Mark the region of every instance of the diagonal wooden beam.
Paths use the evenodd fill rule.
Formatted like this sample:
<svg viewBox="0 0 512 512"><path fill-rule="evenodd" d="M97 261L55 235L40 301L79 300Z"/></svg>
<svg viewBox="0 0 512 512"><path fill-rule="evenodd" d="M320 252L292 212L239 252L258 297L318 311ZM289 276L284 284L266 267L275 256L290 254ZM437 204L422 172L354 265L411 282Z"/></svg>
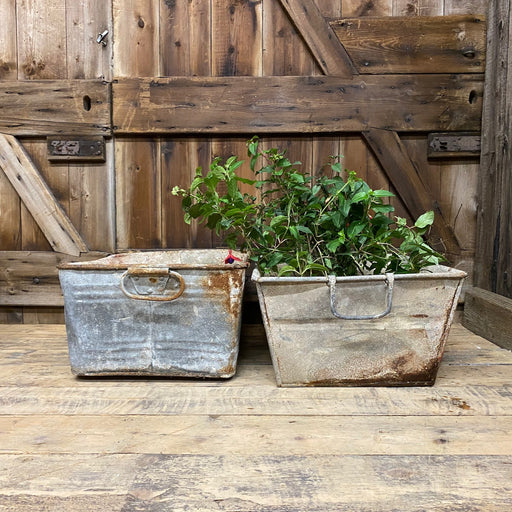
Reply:
<svg viewBox="0 0 512 512"><path fill-rule="evenodd" d="M65 213L62 209L44 180L18 140L13 136L0 133L0 167L4 172L25 205L34 218L55 251L76 256L88 250L86 244Z"/></svg>
<svg viewBox="0 0 512 512"><path fill-rule="evenodd" d="M432 240L437 249L449 255L459 254L461 249L452 229L444 218L439 205L428 188L423 182L415 165L410 158L405 147L395 131L372 128L362 133L392 184L409 212L415 219L425 212L431 210L435 212L435 223L433 227L434 234L440 239L440 247Z"/></svg>
<svg viewBox="0 0 512 512"><path fill-rule="evenodd" d="M345 77L350 77L358 73L343 45L339 40L333 30L316 5L312 0L280 0L281 4L288 14L300 34L308 46L312 54L322 70L324 74Z"/></svg>

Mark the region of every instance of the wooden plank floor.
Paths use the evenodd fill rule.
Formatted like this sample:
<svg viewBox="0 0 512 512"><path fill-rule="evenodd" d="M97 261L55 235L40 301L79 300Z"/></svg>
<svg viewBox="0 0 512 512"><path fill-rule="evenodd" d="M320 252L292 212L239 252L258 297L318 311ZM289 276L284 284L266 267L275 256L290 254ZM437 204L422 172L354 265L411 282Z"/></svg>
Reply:
<svg viewBox="0 0 512 512"><path fill-rule="evenodd" d="M512 352L503 350L455 324L452 329L445 356L434 388L277 388L266 347L245 344L237 376L227 382L159 379L77 379L71 375L68 364L64 325L0 325L0 511L126 511L335 512L512 511Z"/></svg>

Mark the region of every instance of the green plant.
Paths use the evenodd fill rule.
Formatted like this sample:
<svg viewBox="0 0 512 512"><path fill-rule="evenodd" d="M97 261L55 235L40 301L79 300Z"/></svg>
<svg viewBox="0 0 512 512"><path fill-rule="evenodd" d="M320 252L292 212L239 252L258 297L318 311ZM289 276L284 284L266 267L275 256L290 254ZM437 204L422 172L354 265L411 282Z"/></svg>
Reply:
<svg viewBox="0 0 512 512"><path fill-rule="evenodd" d="M395 210L382 199L394 195L387 190L373 190L352 171L343 179L339 158L331 158L331 162L317 176L299 171L300 162L291 162L282 151L275 148L260 150L258 138L254 137L247 143L251 169L255 176L254 180L239 177L235 171L244 163L234 155L224 162L219 158L214 159L207 174L203 176L202 169L198 168L190 189L173 188L173 194L182 196L182 205L187 223L197 218L218 234L226 234L226 244L233 249L238 245L249 253L263 275L291 275L304 276L333 274L338 276L389 272L402 273L416 272L424 266L438 263L443 257L427 245L423 237L433 222L433 212L428 212L419 217L413 226L408 226L405 219L397 217L393 220L388 216ZM241 184L254 185L255 195L240 192Z"/></svg>

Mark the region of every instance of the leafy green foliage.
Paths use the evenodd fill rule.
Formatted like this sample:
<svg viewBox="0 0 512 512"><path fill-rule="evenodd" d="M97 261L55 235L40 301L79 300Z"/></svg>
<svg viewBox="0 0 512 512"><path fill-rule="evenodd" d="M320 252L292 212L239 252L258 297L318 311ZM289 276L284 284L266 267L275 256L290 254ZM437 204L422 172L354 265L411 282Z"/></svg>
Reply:
<svg viewBox="0 0 512 512"><path fill-rule="evenodd" d="M302 276L334 274L338 276L389 272L412 273L427 265L440 263L442 256L429 247L423 237L434 221L433 212L428 212L419 217L414 226L407 226L405 219L398 217L393 220L388 216L395 210L383 199L394 195L387 190L373 190L352 171L344 180L338 160L331 157L330 172L315 176L299 170L300 162L291 162L284 153L275 148L260 150L258 138L254 137L247 144L254 180L243 179L234 172L244 163L233 155L223 163L219 157L214 159L207 174L203 176L202 169L198 168L189 190L174 187L173 194L182 196L182 205L187 223L198 218L219 235L225 233L227 246L248 251L263 275L295 275ZM241 183L254 185L259 197L239 191Z"/></svg>

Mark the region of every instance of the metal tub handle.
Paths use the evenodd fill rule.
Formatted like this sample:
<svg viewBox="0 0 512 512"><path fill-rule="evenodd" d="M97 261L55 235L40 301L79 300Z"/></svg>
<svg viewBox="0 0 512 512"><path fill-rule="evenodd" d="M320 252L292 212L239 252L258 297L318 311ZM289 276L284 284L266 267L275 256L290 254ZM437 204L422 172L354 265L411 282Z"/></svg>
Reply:
<svg viewBox="0 0 512 512"><path fill-rule="evenodd" d="M182 295L185 289L185 283L183 278L179 273L166 268L136 267L138 268L128 268L122 275L120 281L120 287L123 293L129 298L137 300L160 301L171 301L176 299ZM146 293L141 293L137 288L132 278L143 277L147 277L148 276L157 276L166 278L164 284L157 290L158 294L154 294L151 290ZM175 279L179 284L179 289L172 295L163 294L167 286L169 279ZM132 282L132 287L136 290L136 294L126 289L126 281L129 277Z"/></svg>
<svg viewBox="0 0 512 512"><path fill-rule="evenodd" d="M328 283L330 290L330 301L331 311L334 316L340 319L349 320L363 320L378 319L388 315L391 311L393 294L394 274L390 273L385 273L385 283L387 287L386 296L386 308L383 312L373 315L356 315L352 316L339 314L336 310L336 276L328 276Z"/></svg>

